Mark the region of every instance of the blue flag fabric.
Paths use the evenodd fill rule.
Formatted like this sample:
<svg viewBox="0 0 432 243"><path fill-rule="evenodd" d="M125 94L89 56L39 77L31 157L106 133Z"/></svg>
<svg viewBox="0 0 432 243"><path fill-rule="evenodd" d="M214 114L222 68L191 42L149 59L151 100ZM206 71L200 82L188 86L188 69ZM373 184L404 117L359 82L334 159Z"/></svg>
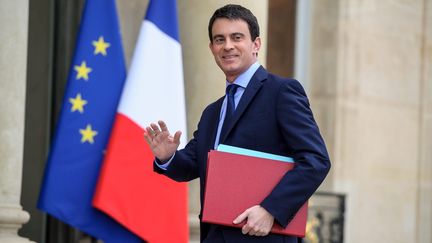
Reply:
<svg viewBox="0 0 432 243"><path fill-rule="evenodd" d="M177 7L176 0L161 0L157 1L152 0L149 4L145 18L147 20L155 24L160 30L174 39L178 42L180 42L179 35L177 20L178 19L177 14Z"/></svg>
<svg viewBox="0 0 432 243"><path fill-rule="evenodd" d="M45 170L44 180L39 198L38 207L56 218L108 243L113 242L129 243L142 242L138 237L108 216L92 207L92 200L102 161L126 75L124 59L115 4L115 0L87 0L82 17L73 61L69 72L68 81L61 112L56 131Z"/></svg>

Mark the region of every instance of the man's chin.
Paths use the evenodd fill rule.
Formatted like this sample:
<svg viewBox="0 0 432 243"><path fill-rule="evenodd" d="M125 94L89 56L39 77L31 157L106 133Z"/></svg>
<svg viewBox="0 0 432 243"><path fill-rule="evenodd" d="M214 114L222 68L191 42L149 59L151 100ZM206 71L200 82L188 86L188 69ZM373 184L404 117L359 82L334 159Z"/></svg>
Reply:
<svg viewBox="0 0 432 243"><path fill-rule="evenodd" d="M224 72L225 73L236 73L238 68L234 65L222 65L222 69Z"/></svg>

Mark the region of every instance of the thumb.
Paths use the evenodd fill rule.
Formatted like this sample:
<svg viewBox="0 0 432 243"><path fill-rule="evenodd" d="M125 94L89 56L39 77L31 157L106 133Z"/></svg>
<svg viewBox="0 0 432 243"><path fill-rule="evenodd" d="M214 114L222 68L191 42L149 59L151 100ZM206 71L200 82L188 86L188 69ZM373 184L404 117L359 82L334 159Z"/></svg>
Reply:
<svg viewBox="0 0 432 243"><path fill-rule="evenodd" d="M235 219L234 219L233 223L236 224L238 224L245 220L248 216L249 212L250 211L246 210Z"/></svg>

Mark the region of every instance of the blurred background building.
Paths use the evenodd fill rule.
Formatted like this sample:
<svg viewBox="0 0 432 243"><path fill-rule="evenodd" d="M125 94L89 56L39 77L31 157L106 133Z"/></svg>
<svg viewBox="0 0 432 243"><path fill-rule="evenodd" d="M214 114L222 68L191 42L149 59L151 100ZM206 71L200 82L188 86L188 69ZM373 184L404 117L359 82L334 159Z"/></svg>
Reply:
<svg viewBox="0 0 432 243"><path fill-rule="evenodd" d="M181 42L182 42L189 139L195 129L202 110L209 103L224 94L224 76L216 65L208 48L207 23L213 11L227 3L239 3L251 9L259 20L264 45L259 55L259 61L270 71L280 75L299 79L307 91L315 116L328 147L333 164L331 172L311 202L308 242L335 242L339 239L349 243L378 242L404 243L409 242L432 243L432 0L252 0L222 1L178 0ZM0 9L0 242L64 242L74 242L82 236L80 232L46 216L35 208L51 136L60 108L82 9L83 1L53 0L0 0ZM148 0L117 0L126 60L129 65ZM189 192L191 240L197 239L198 231L199 191L197 182L191 182ZM338 215L342 227L329 224L329 214ZM329 232L339 232L343 237L328 236ZM25 238L18 238L17 231L21 227L19 234Z"/></svg>

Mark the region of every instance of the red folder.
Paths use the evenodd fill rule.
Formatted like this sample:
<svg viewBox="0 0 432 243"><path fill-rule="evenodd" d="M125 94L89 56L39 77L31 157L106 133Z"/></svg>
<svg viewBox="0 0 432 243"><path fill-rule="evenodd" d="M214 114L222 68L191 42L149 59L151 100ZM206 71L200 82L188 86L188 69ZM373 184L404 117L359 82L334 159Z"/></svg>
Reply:
<svg viewBox="0 0 432 243"><path fill-rule="evenodd" d="M202 220L204 222L241 228L245 222L237 225L232 223L234 219L248 208L255 205L259 205L278 183L286 172L292 169L295 163L291 163L274 160L212 150L209 152L207 168L207 178L205 190ZM288 226L284 228L276 222L271 230L274 233L304 237L307 219L307 201L299 210Z"/></svg>

